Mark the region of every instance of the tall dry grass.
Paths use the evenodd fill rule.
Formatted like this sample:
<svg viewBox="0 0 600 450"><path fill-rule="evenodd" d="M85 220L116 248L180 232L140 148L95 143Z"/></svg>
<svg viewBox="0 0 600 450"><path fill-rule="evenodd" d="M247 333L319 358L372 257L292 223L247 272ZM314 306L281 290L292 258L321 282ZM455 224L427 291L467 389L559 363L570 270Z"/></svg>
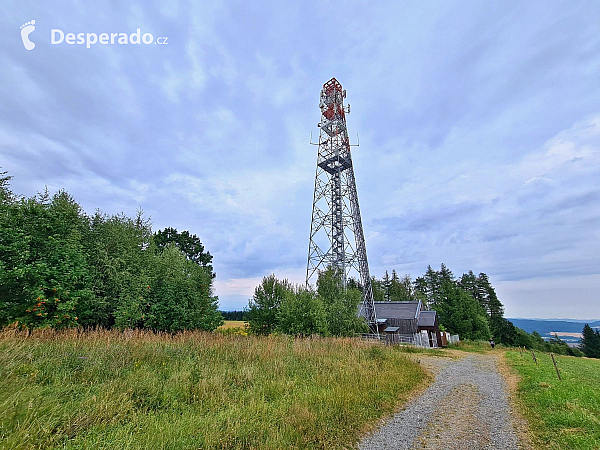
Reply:
<svg viewBox="0 0 600 450"><path fill-rule="evenodd" d="M216 333L186 332L173 335L131 330L123 332L100 330L90 332L39 330L29 334L5 329L0 335L0 437L3 448L256 448L349 448L379 419L405 400L412 390L425 376L417 364L406 359L400 351L351 339L293 339L285 336L249 337Z"/></svg>

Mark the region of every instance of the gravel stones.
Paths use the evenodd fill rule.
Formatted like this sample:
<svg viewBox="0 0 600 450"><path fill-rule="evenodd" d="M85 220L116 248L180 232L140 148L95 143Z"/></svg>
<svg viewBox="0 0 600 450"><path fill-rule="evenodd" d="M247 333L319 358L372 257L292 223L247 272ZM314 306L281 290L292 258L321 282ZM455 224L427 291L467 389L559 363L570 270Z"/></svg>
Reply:
<svg viewBox="0 0 600 450"><path fill-rule="evenodd" d="M375 433L366 437L359 445L360 450L407 449L519 449L518 440L512 425L506 384L498 372L494 356L477 354L472 354L461 359L429 357L419 357L423 366L437 375L433 384L421 395L410 402L404 409L393 416Z"/></svg>

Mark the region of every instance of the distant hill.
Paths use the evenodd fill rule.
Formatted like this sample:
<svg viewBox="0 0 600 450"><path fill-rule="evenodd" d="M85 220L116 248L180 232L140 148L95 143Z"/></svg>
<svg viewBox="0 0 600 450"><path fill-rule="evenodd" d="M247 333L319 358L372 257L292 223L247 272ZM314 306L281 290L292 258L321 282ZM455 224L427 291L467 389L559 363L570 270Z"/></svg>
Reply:
<svg viewBox="0 0 600 450"><path fill-rule="evenodd" d="M509 318L509 320L516 326L530 333L536 331L544 338L550 338L556 332L562 340L572 344L580 341L579 336L573 336L565 335L562 333L575 334L581 334L584 324L587 323L592 327L600 327L600 320L586 321L588 322L569 320L570 319L560 320L530 319L516 318Z"/></svg>

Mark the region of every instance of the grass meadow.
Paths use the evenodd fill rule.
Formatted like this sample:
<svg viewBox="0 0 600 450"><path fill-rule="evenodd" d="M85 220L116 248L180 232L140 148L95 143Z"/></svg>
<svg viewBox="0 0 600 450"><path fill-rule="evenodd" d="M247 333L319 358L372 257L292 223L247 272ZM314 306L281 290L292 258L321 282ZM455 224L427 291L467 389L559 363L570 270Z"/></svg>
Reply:
<svg viewBox="0 0 600 450"><path fill-rule="evenodd" d="M37 331L30 336L5 329L0 335L0 440L2 448L135 449L234 448L238 449L345 448L354 446L361 435L405 400L426 377L420 367L395 348L364 343L354 339L294 339L283 336L259 337L197 332L182 333L174 336L130 331L59 332Z"/></svg>
<svg viewBox="0 0 600 450"><path fill-rule="evenodd" d="M518 404L529 423L536 448L561 449L600 449L600 360L554 355L562 377L562 382L558 378L550 356L546 353L536 353L539 366L535 364L530 353L525 352L521 355L518 351L511 351L506 354L508 363L522 376L517 390Z"/></svg>

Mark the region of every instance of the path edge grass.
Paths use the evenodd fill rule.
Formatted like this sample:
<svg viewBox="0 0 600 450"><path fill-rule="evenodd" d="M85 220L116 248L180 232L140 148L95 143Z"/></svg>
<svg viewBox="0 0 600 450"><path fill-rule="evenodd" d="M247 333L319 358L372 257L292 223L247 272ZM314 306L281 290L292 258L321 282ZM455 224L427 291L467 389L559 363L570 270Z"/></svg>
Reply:
<svg viewBox="0 0 600 450"><path fill-rule="evenodd" d="M508 349L502 351L497 357L497 368L505 383L508 391L508 396L511 417L515 431L519 440L520 448L524 449L528 449L540 448L533 445L536 441L536 437L530 426L530 420L526 415L527 409L522 400L518 394L518 389L519 385L522 381L522 377L515 368L511 366L507 358L507 352L515 349Z"/></svg>
<svg viewBox="0 0 600 450"><path fill-rule="evenodd" d="M519 349L515 348L504 351L502 356L507 370L513 379L518 380L510 394L511 406L514 404L517 413L524 418L527 428L526 435L532 448L567 449L577 449L581 448L600 449L600 439L596 438L595 442L585 442L585 446L570 441L570 434L561 435L561 429L556 429L546 423L547 419L540 410L528 404L527 397L531 403L535 398L534 393L525 391L526 375L519 372L516 361L513 365L509 359L509 353L518 358ZM554 368L550 362L551 358L550 353L536 352L539 361L540 357L544 358L547 380L538 382L540 386L546 388L564 382L557 379ZM597 362L600 369L600 361L587 358L578 358L573 356L555 355L561 372L565 369L560 367L563 358L575 361L588 361ZM574 392L565 402L578 403L578 398ZM522 352L521 358L532 358L530 352ZM554 407L560 412L561 406L558 401ZM565 398L561 398L559 393L559 400L565 401ZM582 374L578 370L577 375ZM534 403L541 401L536 399ZM534 364L531 359L530 365Z"/></svg>

